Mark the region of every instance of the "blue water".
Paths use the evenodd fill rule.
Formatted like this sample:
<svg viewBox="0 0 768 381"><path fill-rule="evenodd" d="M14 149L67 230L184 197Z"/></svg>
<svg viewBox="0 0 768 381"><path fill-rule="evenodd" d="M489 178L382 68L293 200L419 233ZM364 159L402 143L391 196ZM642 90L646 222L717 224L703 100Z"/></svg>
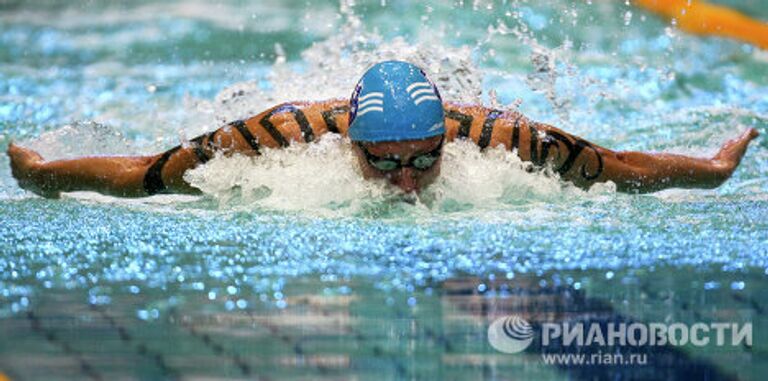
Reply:
<svg viewBox="0 0 768 381"><path fill-rule="evenodd" d="M435 76L446 98L521 109L528 117L560 127L611 149L665 151L710 156L726 140L752 126L764 135L754 142L733 178L716 190L672 190L649 195L618 195L610 185L584 192L541 174L528 174L500 151L484 154L462 145L450 148L442 179L415 206L388 197L386 189L363 182L345 161L348 157L342 141L325 141L317 152L296 148L288 154L270 153L261 163L218 159L193 174L194 183L207 191L200 197L161 196L127 201L85 193L47 201L17 188L5 156L0 157L0 370L14 379L105 378L114 375L143 379L201 377L383 377L384 379L424 378L448 364L456 369L437 378L505 379L512 372L540 379L584 378L578 370L542 366L537 360L491 361L498 356L482 339L488 319L497 315L465 315L462 305L474 303L472 296L499 310L505 304L504 289L518 287L563 291L608 303L614 313L642 320L731 320L754 322L755 346L749 349L684 349L694 359L704 359L712 379L734 375L755 380L765 370L766 274L768 274L768 54L730 39L691 37L656 17L618 2L467 2L454 4L391 1L341 6L335 2L283 2L281 5L226 2L130 2L121 4L17 3L0 6L0 150L13 140L32 146L49 159L81 155L153 153L272 104L301 98L347 97L358 73L371 61L400 56L427 66ZM329 332L321 317L343 310L354 321L339 332ZM266 332L246 341L240 334L257 326L226 319L246 314L260 324L271 320ZM736 4L741 10L768 21L768 9L759 0ZM219 316L219 324L179 325L179 316ZM305 348L297 361L296 344L313 340L308 331L321 330L324 344ZM451 286L460 283L471 302L455 302ZM215 371L194 362L199 357L228 364ZM199 332L207 332L226 348L218 352ZM319 373L314 361L335 364L330 373ZM134 341L118 338L119 327L132 333ZM356 339L353 332L370 332L374 339ZM165 368L147 359L162 354ZM288 318L287 331L273 327ZM597 376L616 377L615 368Z"/></svg>

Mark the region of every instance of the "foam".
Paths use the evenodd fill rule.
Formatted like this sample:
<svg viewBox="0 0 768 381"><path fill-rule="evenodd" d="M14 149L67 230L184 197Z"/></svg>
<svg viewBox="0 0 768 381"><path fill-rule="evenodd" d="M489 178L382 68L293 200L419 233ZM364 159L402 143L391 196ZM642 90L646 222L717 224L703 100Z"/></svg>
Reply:
<svg viewBox="0 0 768 381"><path fill-rule="evenodd" d="M220 156L201 166L186 173L185 180L217 200L220 208L233 210L260 208L270 210L294 211L327 216L353 216L364 212L366 208L378 207L408 200L393 187L381 181L364 180L348 140L335 134L327 134L313 144L294 144L288 148L267 150L259 158L236 155L229 157ZM586 192L562 182L555 174L529 173L527 164L520 161L515 153L499 148L481 152L475 144L466 140L445 144L441 174L436 182L418 196L417 205L400 205L413 215L422 216L424 211L472 214L509 209L517 205L541 202L550 203L567 203L575 198L594 197L614 192L615 187L605 186Z"/></svg>

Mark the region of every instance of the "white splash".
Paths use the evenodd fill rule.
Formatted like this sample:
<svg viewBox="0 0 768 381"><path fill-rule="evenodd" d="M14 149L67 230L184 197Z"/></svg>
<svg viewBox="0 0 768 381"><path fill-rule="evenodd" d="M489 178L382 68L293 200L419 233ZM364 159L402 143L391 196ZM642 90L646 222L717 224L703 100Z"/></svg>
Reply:
<svg viewBox="0 0 768 381"><path fill-rule="evenodd" d="M356 161L348 141L335 134L327 134L312 144L295 144L283 149L265 150L259 158L236 155L229 157L219 156L206 164L186 173L185 178L189 183L216 198L224 208L250 208L254 206L287 211L313 211L317 213L334 215L340 210L349 210L350 205L356 205L359 201L385 197L389 192L382 182L365 181L359 173Z"/></svg>
<svg viewBox="0 0 768 381"><path fill-rule="evenodd" d="M365 31L358 19L351 12L344 15L347 19L339 32L325 40L314 45L302 53L302 63L298 66L284 62L279 53L269 78L269 89L265 90L259 83L252 81L238 83L226 88L219 93L214 101L208 104L200 103L197 107L211 109L217 120L229 120L243 118L276 104L288 101L345 99L349 97L359 77L373 64L387 60L404 60L423 68L440 90L443 99L465 103L480 103L482 93L482 73L473 62L471 48L467 46L455 48L444 45L438 36L432 36L414 44L409 43L399 37L386 42L379 35Z"/></svg>
<svg viewBox="0 0 768 381"><path fill-rule="evenodd" d="M187 172L184 179L208 195L214 197L224 209L247 209L262 208L270 210L295 211L324 216L347 216L356 214L372 203L388 203L398 194L396 189L382 181L370 181L363 178L348 139L329 133L313 144L295 144L285 149L267 150L260 157L232 156L215 158L206 165ZM507 209L511 206L539 202L563 203L589 194L573 186L565 184L554 175L527 172L528 166L519 159L515 153L499 148L482 151L473 142L459 141L445 145L441 174L437 181L420 194L419 203L409 208L413 212L434 209L450 212L477 212ZM614 192L610 187L601 187L589 193L596 195Z"/></svg>
<svg viewBox="0 0 768 381"><path fill-rule="evenodd" d="M128 155L132 153L133 148L118 129L110 126L89 121L82 121L69 124L55 130L44 133L33 140L21 144L36 151L48 160L57 160L83 156L106 155Z"/></svg>

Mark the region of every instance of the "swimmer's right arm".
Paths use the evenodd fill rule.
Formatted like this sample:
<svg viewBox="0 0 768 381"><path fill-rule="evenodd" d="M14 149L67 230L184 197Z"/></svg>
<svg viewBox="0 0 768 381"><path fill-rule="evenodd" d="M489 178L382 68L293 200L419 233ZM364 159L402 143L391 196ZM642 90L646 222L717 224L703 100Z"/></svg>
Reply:
<svg viewBox="0 0 768 381"><path fill-rule="evenodd" d="M105 156L83 157L66 160L47 161L35 151L12 144L8 147L8 154L11 160L12 173L21 187L44 197L58 197L61 192L82 191L92 191L122 197L142 197L159 193L175 193L198 194L199 190L191 186L183 178L186 171L206 162L218 154L226 155L237 154L252 156L259 155L262 149L285 147L292 141L309 141L328 131L337 132L339 128L346 128L346 101L338 100L329 102L283 104L275 106L251 118L232 122L214 131L200 136L160 154L145 156Z"/></svg>
<svg viewBox="0 0 768 381"><path fill-rule="evenodd" d="M8 154L11 160L12 173L21 187L44 197L58 197L61 192L82 191L92 191L122 197L141 197L161 193L179 193L194 194L200 192L183 180L183 176L186 171L210 160L216 152L239 153L250 155L259 154L246 139L254 139L242 122L237 122L196 138L182 145L176 146L161 154L145 156L92 156L65 160L47 161L35 151L12 144L8 147ZM239 134L241 128L247 135Z"/></svg>
<svg viewBox="0 0 768 381"><path fill-rule="evenodd" d="M90 156L64 160L47 161L35 151L13 144L9 144L8 153L11 160L12 174L17 180L20 187L47 198L57 198L61 192L90 191L121 197L142 197L160 193L181 193L194 194L200 192L183 180L184 172L207 160L207 155L199 155L203 150L191 144L179 145L161 154L145 156Z"/></svg>

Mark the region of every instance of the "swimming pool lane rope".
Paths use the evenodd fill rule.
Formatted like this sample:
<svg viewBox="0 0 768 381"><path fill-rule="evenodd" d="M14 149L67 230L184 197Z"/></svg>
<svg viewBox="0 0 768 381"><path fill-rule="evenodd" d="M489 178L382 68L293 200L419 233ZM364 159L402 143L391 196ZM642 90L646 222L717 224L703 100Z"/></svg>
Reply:
<svg viewBox="0 0 768 381"><path fill-rule="evenodd" d="M738 40L752 44L764 50L768 50L768 23L750 17L725 6L711 4L705 1L689 0L633 0L633 4L644 8L665 18L677 20L677 27L689 33L707 36L720 36Z"/></svg>

